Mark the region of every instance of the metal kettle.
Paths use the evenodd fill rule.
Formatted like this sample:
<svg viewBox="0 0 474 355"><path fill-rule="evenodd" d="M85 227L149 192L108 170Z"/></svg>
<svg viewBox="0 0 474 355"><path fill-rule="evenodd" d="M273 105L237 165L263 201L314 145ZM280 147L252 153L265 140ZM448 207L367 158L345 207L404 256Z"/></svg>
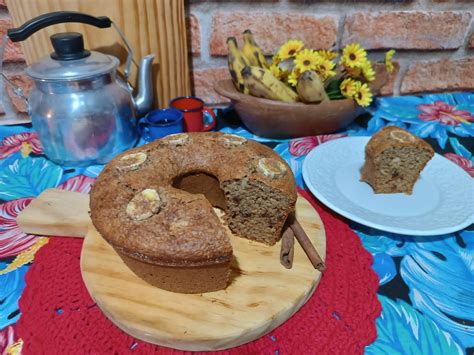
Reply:
<svg viewBox="0 0 474 355"><path fill-rule="evenodd" d="M27 99L22 93L20 88L16 87L13 91L27 101L29 113L32 119L33 128L37 131L46 156L58 164L69 166L85 166L95 164L104 164L120 152L133 146L138 142L137 119L152 109L152 96L151 65L155 55L148 55L141 60L138 75L138 94L132 97L132 88L128 81L128 76L133 53L126 39L118 27L107 17L95 17L82 13L60 11L46 14L36 17L17 28L8 30L7 35L12 42L23 41L38 30L54 24L69 22L76 22L88 24L101 28L114 26L128 50L128 55L123 80L117 75L118 59L113 56L85 49L82 34L74 32L58 33L51 36L51 41L55 52L26 68L26 74L34 80L35 85Z"/></svg>

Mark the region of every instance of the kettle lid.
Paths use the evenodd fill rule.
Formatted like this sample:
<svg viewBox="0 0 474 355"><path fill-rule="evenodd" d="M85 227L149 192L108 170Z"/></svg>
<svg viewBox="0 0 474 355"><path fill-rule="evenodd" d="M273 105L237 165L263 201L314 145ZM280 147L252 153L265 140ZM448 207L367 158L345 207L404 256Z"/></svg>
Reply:
<svg viewBox="0 0 474 355"><path fill-rule="evenodd" d="M34 79L46 81L69 81L90 78L111 72L115 70L119 64L119 60L113 56L103 54L99 52L85 50L83 38L82 34L75 32L56 33L50 37L53 47L55 51L48 57L43 58L26 69L26 73Z"/></svg>

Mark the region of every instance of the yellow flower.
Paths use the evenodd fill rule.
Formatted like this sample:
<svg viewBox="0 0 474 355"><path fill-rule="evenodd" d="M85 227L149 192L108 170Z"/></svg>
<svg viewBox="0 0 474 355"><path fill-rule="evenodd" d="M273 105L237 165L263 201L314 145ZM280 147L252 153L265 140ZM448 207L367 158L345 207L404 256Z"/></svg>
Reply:
<svg viewBox="0 0 474 355"><path fill-rule="evenodd" d="M295 69L296 67L301 73L306 71L315 69L317 65L321 62L321 58L317 53L310 49L304 49L297 54L295 59L294 60Z"/></svg>
<svg viewBox="0 0 474 355"><path fill-rule="evenodd" d="M361 68L357 67L353 67L355 68L346 68L346 70L350 77L355 78L359 78L361 76L362 72Z"/></svg>
<svg viewBox="0 0 474 355"><path fill-rule="evenodd" d="M349 68L360 67L365 61L367 57L366 51L357 43L353 43L346 46L343 50L343 54L341 62L345 66Z"/></svg>
<svg viewBox="0 0 474 355"><path fill-rule="evenodd" d="M330 60L326 59L323 59L317 66L315 71L319 74L323 81L335 75L337 73L333 70L335 66L335 63Z"/></svg>
<svg viewBox="0 0 474 355"><path fill-rule="evenodd" d="M283 61L279 61L278 65L274 63L270 66L274 66L277 67L272 70L273 75L278 74L278 78L282 81L285 81L286 79L293 69L294 65L293 64L294 59L287 59Z"/></svg>
<svg viewBox="0 0 474 355"><path fill-rule="evenodd" d="M388 72L390 73L393 72L394 68L393 64L391 60L395 53L395 50L392 49L387 52L385 58L385 63L387 71Z"/></svg>
<svg viewBox="0 0 474 355"><path fill-rule="evenodd" d="M346 78L341 82L340 87L341 92L344 97L350 98L354 96L358 91L360 86L361 86L361 82L353 80L352 78Z"/></svg>
<svg viewBox="0 0 474 355"><path fill-rule="evenodd" d="M361 66L362 73L365 78L367 81L371 81L375 80L375 72L369 60L366 60Z"/></svg>
<svg viewBox="0 0 474 355"><path fill-rule="evenodd" d="M299 71L296 67L289 75L287 79L289 85L290 84L292 86L296 86L301 73Z"/></svg>
<svg viewBox="0 0 474 355"><path fill-rule="evenodd" d="M324 50L320 50L316 52L325 59L331 60L336 58L337 57L337 53L332 51Z"/></svg>
<svg viewBox="0 0 474 355"><path fill-rule="evenodd" d="M276 78L281 79L282 75L283 75L283 71L280 69L278 65L274 64L272 64L269 68L270 71Z"/></svg>
<svg viewBox="0 0 474 355"><path fill-rule="evenodd" d="M281 46L277 54L281 61L292 57L295 57L298 52L303 49L304 45L303 41L299 40L290 40Z"/></svg>
<svg viewBox="0 0 474 355"><path fill-rule="evenodd" d="M360 85L357 92L354 96L356 102L361 106L365 107L370 105L372 101L373 97L372 93L371 93L370 89L366 83Z"/></svg>
<svg viewBox="0 0 474 355"><path fill-rule="evenodd" d="M281 70L280 81L287 82L288 78L288 77L290 74L290 72L286 70Z"/></svg>
<svg viewBox="0 0 474 355"><path fill-rule="evenodd" d="M279 54L275 54L274 56L273 54L272 61L272 65L277 65L281 62L281 58L277 55Z"/></svg>

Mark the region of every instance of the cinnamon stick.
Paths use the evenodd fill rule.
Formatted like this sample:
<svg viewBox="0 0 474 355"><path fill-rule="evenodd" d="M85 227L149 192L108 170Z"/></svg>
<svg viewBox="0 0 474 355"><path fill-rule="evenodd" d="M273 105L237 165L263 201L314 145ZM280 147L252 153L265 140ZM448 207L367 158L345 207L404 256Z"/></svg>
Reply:
<svg viewBox="0 0 474 355"><path fill-rule="evenodd" d="M293 231L288 225L282 235L281 251L280 254L280 263L286 268L291 270L293 262L294 254L294 240L295 236Z"/></svg>
<svg viewBox="0 0 474 355"><path fill-rule="evenodd" d="M307 235L298 221L293 217L290 222L290 226L293 231L296 238L303 249L307 255L311 262L314 267L322 273L325 269L325 264L316 250L311 241Z"/></svg>

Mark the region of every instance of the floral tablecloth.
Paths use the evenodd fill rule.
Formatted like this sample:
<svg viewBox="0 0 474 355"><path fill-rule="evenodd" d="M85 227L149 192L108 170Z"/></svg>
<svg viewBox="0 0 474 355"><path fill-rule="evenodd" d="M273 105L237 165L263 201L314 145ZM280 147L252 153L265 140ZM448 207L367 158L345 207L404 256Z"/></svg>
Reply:
<svg viewBox="0 0 474 355"><path fill-rule="evenodd" d="M397 235L368 228L353 222L351 227L361 239L363 245L374 257L373 269L379 275L380 283L378 294L383 310L376 322L378 336L375 342L365 348L366 353L437 354L474 353L474 226L452 234L433 237L420 237ZM42 153L41 145L35 132L27 125L0 127L0 353L21 349L21 340L15 335L13 326L21 316L17 304L25 286L24 277L34 259L35 252L43 246L47 239L22 233L16 224L15 217L31 200L46 188L57 187L73 191L87 192L103 166L93 166L86 168L64 168L51 163ZM474 177L474 95L469 93L450 94L384 98L378 99L366 115L360 117L344 131L334 134L279 141L264 139L253 135L242 127L227 125L222 130L260 141L274 148L292 167L299 186L304 187L301 171L305 156L316 146L330 140L346 136L370 136L385 125L396 125L407 129L428 141L437 152L461 166L470 176Z"/></svg>

